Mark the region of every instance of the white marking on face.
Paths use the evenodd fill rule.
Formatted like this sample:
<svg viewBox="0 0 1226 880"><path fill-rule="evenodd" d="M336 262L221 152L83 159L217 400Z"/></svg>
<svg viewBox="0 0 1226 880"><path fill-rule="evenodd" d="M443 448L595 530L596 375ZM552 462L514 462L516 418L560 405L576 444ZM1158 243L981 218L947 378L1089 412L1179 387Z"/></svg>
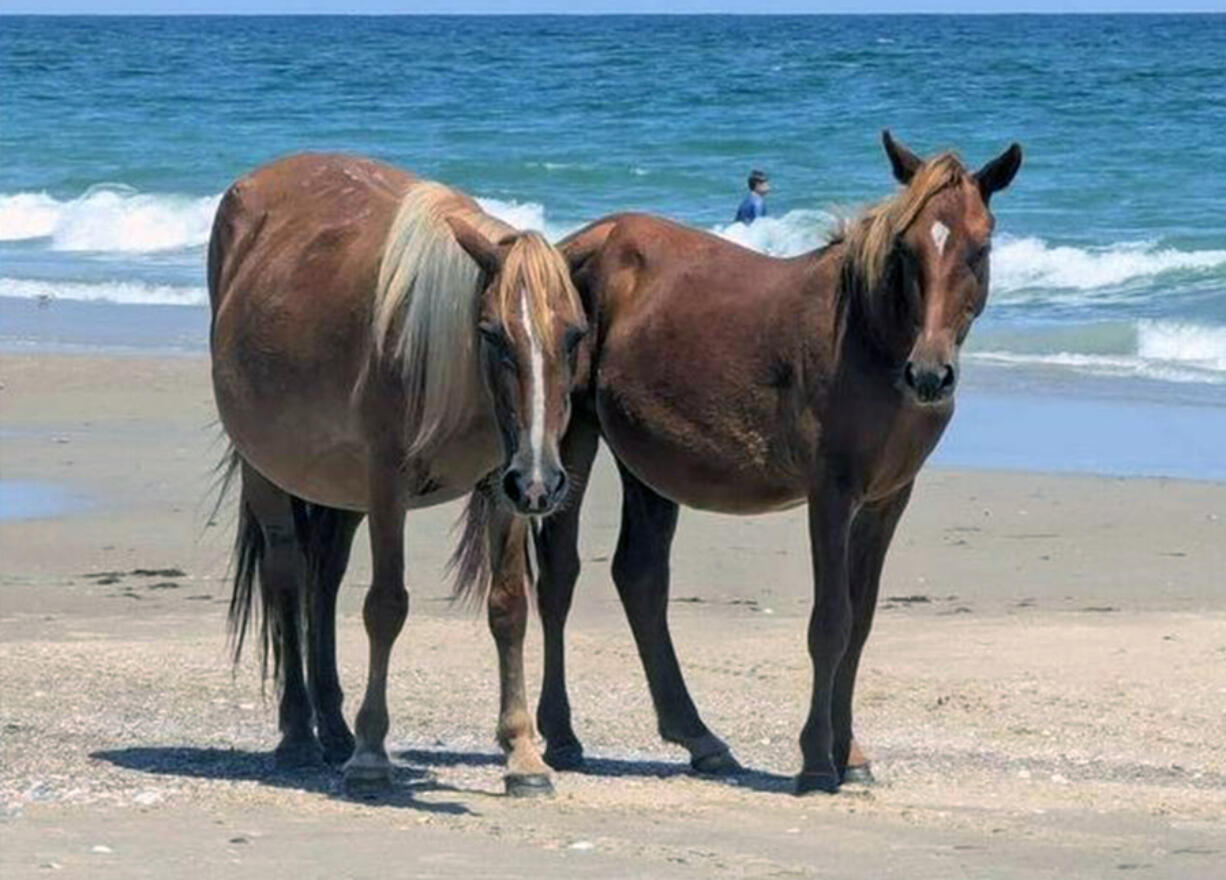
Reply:
<svg viewBox="0 0 1226 880"><path fill-rule="evenodd" d="M535 482L542 481L542 457L544 441L545 419L545 398L543 353L537 336L531 314L527 290L524 286L521 290L521 317L530 345L531 371L531 408L530 439L532 455L532 464L531 479Z"/></svg>
<svg viewBox="0 0 1226 880"><path fill-rule="evenodd" d="M931 229L931 235L940 256L942 254L950 232L947 226L939 221L935 221Z"/></svg>

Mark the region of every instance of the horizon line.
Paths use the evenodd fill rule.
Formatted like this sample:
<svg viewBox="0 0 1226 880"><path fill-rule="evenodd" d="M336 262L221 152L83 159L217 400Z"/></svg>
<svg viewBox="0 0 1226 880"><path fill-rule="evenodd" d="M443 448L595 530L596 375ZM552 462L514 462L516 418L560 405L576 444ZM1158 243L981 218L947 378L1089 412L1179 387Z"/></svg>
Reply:
<svg viewBox="0 0 1226 880"><path fill-rule="evenodd" d="M970 11L946 12L929 10L911 11L839 12L756 12L752 11L724 12L712 11L678 12L641 11L635 12L535 11L513 12L314 12L289 11L279 12L208 11L194 12L32 12L0 10L0 17L49 18L203 18L207 17L280 18L545 18L622 18L641 17L664 18L724 17L781 18L954 17L1086 17L1109 16L1158 17L1175 15L1192 16L1226 16L1226 10L1182 9L1148 10L1044 11Z"/></svg>

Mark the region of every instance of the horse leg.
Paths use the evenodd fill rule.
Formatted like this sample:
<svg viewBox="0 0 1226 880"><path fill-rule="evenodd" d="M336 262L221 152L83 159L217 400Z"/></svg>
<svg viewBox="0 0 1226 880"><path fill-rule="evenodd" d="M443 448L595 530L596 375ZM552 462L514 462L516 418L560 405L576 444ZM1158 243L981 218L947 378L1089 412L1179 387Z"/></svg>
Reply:
<svg viewBox="0 0 1226 880"><path fill-rule="evenodd" d="M264 538L264 551L259 563L260 584L266 613L270 618L276 671L280 693L279 710L279 728L282 738L275 751L276 766L285 769L322 763L322 752L313 730L313 712L303 673L300 613L305 582L305 567L294 518L292 497L266 479L248 465L243 466L243 501L258 523Z"/></svg>
<svg viewBox="0 0 1226 880"><path fill-rule="evenodd" d="M572 486L571 492L562 510L541 521L535 535L536 556L539 569L537 584L538 607L544 636L544 663L542 688L537 711L537 724L547 743L544 760L556 770L576 769L583 764L583 747L573 730L565 677L564 630L580 568L578 549L578 533L581 504L599 440L596 427L576 416L562 441L561 456Z"/></svg>
<svg viewBox="0 0 1226 880"><path fill-rule="evenodd" d="M621 529L613 563L613 577L635 639L637 648L646 673L661 736L666 741L682 745L691 753L691 767L703 773L732 772L740 768L727 745L710 731L702 721L686 687L673 646L667 620L669 589L669 556L678 516L677 504L661 496L639 480L619 463L623 487L623 503Z"/></svg>
<svg viewBox="0 0 1226 880"><path fill-rule="evenodd" d="M516 517L503 510L496 510L489 525L488 536L491 558L491 584L488 599L488 623L497 647L500 683L500 710L496 736L507 757L505 784L507 794L516 797L554 794L549 771L536 746L533 722L527 706L523 662L523 647L528 611L528 568L527 555L528 523L526 518Z"/></svg>
<svg viewBox="0 0 1226 880"><path fill-rule="evenodd" d="M391 649L407 617L410 599L404 583L404 539L405 505L400 493L398 469L371 467L369 525L372 554L372 582L363 605L363 617L369 641L369 660L366 690L356 720L354 754L344 766L344 783L347 791L356 794L377 794L391 787L391 764L384 747L389 725L386 692L387 678Z"/></svg>
<svg viewBox="0 0 1226 880"><path fill-rule="evenodd" d="M354 535L363 517L360 513L313 505L306 507L310 523L307 538L307 557L311 572L308 606L308 684L315 709L317 731L326 762L336 765L345 762L353 753L354 739L342 714L343 695L338 676L335 645L337 596L348 563Z"/></svg>
<svg viewBox="0 0 1226 880"><path fill-rule="evenodd" d="M813 668L813 686L809 714L800 736L803 766L796 782L797 795L815 791L836 792L841 780L833 755L834 737L832 705L836 673L851 639L852 613L848 576L848 544L853 505L849 494L838 487L820 487L811 493L808 507L811 550L813 558L815 586L815 598L808 629L808 646Z"/></svg>
<svg viewBox="0 0 1226 880"><path fill-rule="evenodd" d="M883 501L861 509L853 521L849 546L849 583L853 616L850 641L836 674L832 704L832 720L834 728L833 753L836 767L841 773L843 782L871 783L873 779L868 760L857 746L853 732L853 696L859 661L873 622L884 560L898 522L909 500L912 484L908 485Z"/></svg>

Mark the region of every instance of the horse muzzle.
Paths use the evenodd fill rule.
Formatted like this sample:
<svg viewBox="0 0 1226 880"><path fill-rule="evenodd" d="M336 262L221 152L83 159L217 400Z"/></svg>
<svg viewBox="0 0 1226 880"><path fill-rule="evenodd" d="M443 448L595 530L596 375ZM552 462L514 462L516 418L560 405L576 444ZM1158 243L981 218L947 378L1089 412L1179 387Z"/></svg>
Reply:
<svg viewBox="0 0 1226 880"><path fill-rule="evenodd" d="M957 370L953 363L945 362L926 362L915 360L909 360L904 367L902 377L903 386L915 401L922 405L933 405L941 403L952 397L957 383Z"/></svg>
<svg viewBox="0 0 1226 880"><path fill-rule="evenodd" d="M525 469L512 464L504 473L502 479L502 491L520 515L542 516L553 512L564 500L569 489L566 473L561 467L556 466Z"/></svg>

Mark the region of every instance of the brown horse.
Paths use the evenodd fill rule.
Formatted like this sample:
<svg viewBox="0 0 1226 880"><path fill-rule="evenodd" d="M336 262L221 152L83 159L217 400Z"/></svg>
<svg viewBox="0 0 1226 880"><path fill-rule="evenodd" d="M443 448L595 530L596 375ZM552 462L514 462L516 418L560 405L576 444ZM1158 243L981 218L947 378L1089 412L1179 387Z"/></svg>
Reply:
<svg viewBox="0 0 1226 880"><path fill-rule="evenodd" d="M262 595L264 657L271 640L281 690L279 763L290 765L322 759L345 760L346 786L361 791L388 785L386 681L390 651L408 613L403 546L406 511L460 497L485 478L501 501L482 518L487 530L468 539L493 553L500 572L490 596L489 621L498 649L502 684L498 739L508 755L507 787L514 794L550 790L548 771L537 752L523 688L522 650L527 598L526 516L548 513L567 494L556 442L568 422L577 344L587 325L564 259L538 233L517 233L457 191L376 162L334 155L302 155L266 165L231 186L218 208L209 249L213 381L221 419L235 449L229 474L242 473L235 585L230 614L238 656L256 587ZM356 721L356 746L341 714L341 692L335 668L335 602L355 530L368 515L374 573L363 611L371 649L366 693ZM309 659L305 679L299 638L305 612Z"/></svg>
<svg viewBox="0 0 1226 880"><path fill-rule="evenodd" d="M611 567L645 668L663 739L686 746L696 769L718 771L737 766L726 746L702 723L683 681L667 626L668 564L679 504L735 514L775 511L807 502L815 587L808 637L814 679L809 714L799 739L804 761L796 791L835 791L853 766L852 700L858 662L871 626L883 561L917 473L952 417L960 347L986 300L992 218L988 199L1009 184L1022 162L1017 144L972 174L949 152L924 162L884 133L884 144L902 191L846 223L826 247L794 259L770 259L704 233L644 215L619 215L594 223L562 243L592 325L590 380L576 395L576 415L563 441L562 459L580 493L602 435L618 460L624 489L621 534ZM571 725L563 666L563 629L577 574L578 497L542 524L537 536L539 601L547 654L538 723L549 744L545 759L555 767L575 766L583 753Z"/></svg>

